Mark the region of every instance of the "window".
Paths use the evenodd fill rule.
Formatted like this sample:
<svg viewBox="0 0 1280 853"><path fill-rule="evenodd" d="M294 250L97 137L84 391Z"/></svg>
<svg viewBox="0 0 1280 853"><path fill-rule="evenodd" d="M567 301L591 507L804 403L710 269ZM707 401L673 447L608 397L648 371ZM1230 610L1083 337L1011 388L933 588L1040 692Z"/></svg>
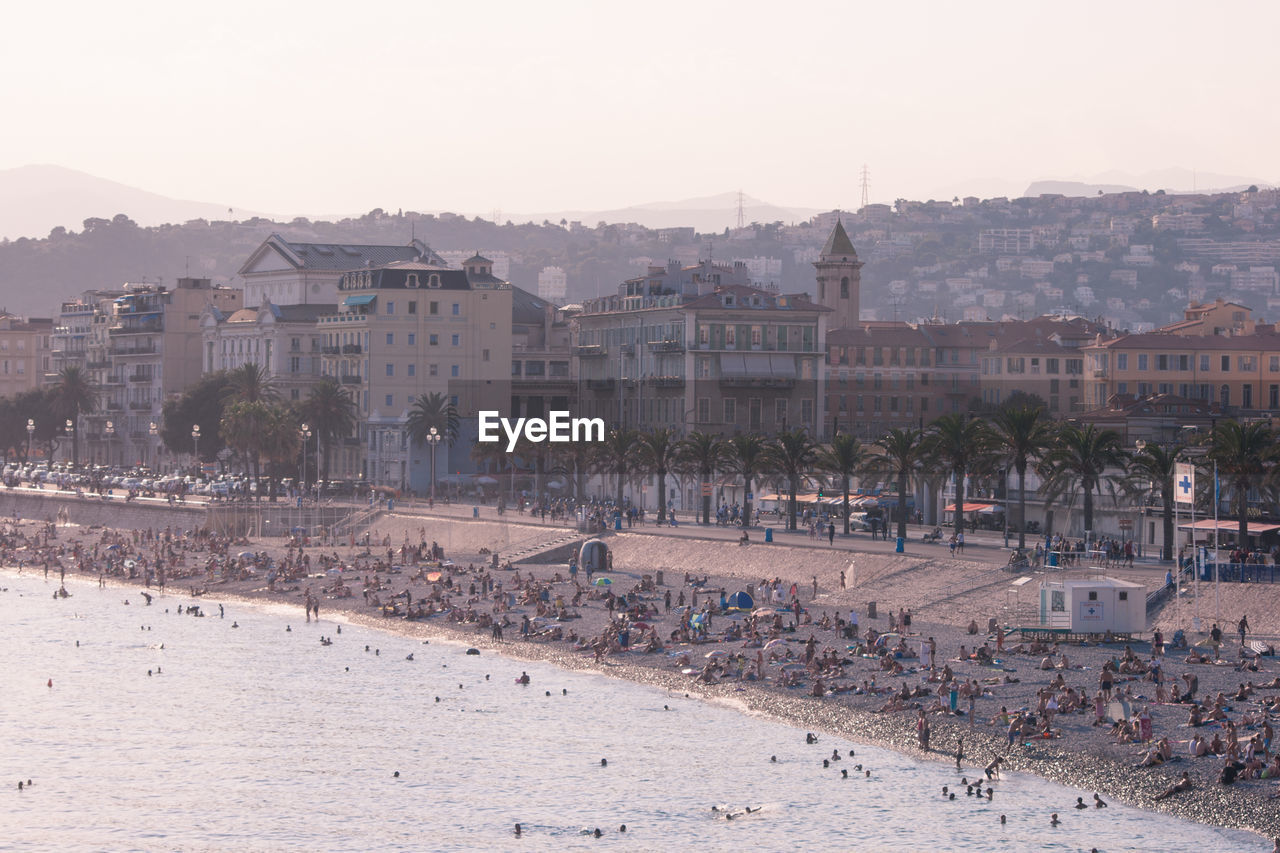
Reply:
<svg viewBox="0 0 1280 853"><path fill-rule="evenodd" d="M436 301L429 301L428 305L429 311L428 310L429 315L438 315L439 311L439 303Z"/></svg>
<svg viewBox="0 0 1280 853"><path fill-rule="evenodd" d="M762 345L763 331L761 326L751 326L751 343L753 347L758 347Z"/></svg>
<svg viewBox="0 0 1280 853"><path fill-rule="evenodd" d="M784 398L775 400L775 417L774 419L776 424L785 424L787 420L788 410L788 401Z"/></svg>
<svg viewBox="0 0 1280 853"><path fill-rule="evenodd" d="M385 397L385 406L389 407L393 406L393 395L387 394Z"/></svg>
<svg viewBox="0 0 1280 853"><path fill-rule="evenodd" d="M1046 358L1046 373L1050 375L1055 375L1059 373L1059 359L1055 358Z"/></svg>
<svg viewBox="0 0 1280 853"><path fill-rule="evenodd" d="M725 398L723 401L723 419L726 424L734 424L736 421L736 398Z"/></svg>
<svg viewBox="0 0 1280 853"><path fill-rule="evenodd" d="M1191 363L1191 356L1186 354L1177 355L1178 365L1177 369L1180 371L1189 371L1191 368L1190 361Z"/></svg>
<svg viewBox="0 0 1280 853"><path fill-rule="evenodd" d="M706 379L711 377L711 358L706 356L699 356L696 361L696 378Z"/></svg>
<svg viewBox="0 0 1280 853"><path fill-rule="evenodd" d="M725 344L726 348L736 347L736 327L732 325L728 325L724 327L725 335Z"/></svg>
<svg viewBox="0 0 1280 853"><path fill-rule="evenodd" d="M705 424L710 422L710 406L711 402L710 398L703 397L697 399L696 406L696 422Z"/></svg>
<svg viewBox="0 0 1280 853"><path fill-rule="evenodd" d="M813 420L813 401L809 399L803 399L801 402L801 421L805 424L810 424Z"/></svg>
<svg viewBox="0 0 1280 853"><path fill-rule="evenodd" d="M1137 369L1141 372L1145 372L1149 370L1149 356L1143 352L1137 355Z"/></svg>
<svg viewBox="0 0 1280 853"><path fill-rule="evenodd" d="M385 366L385 375L389 377L394 377L394 363L387 363Z"/></svg>
<svg viewBox="0 0 1280 853"><path fill-rule="evenodd" d="M417 304L418 304L416 300L408 300L408 314L413 315L417 315Z"/></svg>
<svg viewBox="0 0 1280 853"><path fill-rule="evenodd" d="M845 299L849 298L850 280L848 277L842 277L840 284L840 298Z"/></svg>
<svg viewBox="0 0 1280 853"><path fill-rule="evenodd" d="M438 376L438 364L429 364L429 376L433 377Z"/></svg>
<svg viewBox="0 0 1280 853"><path fill-rule="evenodd" d="M1165 371L1169 370L1169 356L1166 354L1157 354L1156 359L1156 369L1159 371Z"/></svg>
<svg viewBox="0 0 1280 853"><path fill-rule="evenodd" d="M1219 403L1225 407L1230 405L1230 389L1228 385L1224 384L1220 386Z"/></svg>
<svg viewBox="0 0 1280 853"><path fill-rule="evenodd" d="M1246 355L1238 357L1238 369L1243 372L1257 372L1257 357L1253 355Z"/></svg>
<svg viewBox="0 0 1280 853"><path fill-rule="evenodd" d="M453 334L451 337L451 345L455 347L460 345L460 334Z"/></svg>
<svg viewBox="0 0 1280 853"><path fill-rule="evenodd" d="M1242 386L1241 403L1241 407L1247 409L1253 408L1252 393L1252 385L1247 383Z"/></svg>
<svg viewBox="0 0 1280 853"><path fill-rule="evenodd" d="M1088 591L1088 600L1093 601L1098 600L1098 595L1097 591Z"/></svg>
<svg viewBox="0 0 1280 853"><path fill-rule="evenodd" d="M531 377L540 377L544 376L545 370L545 363L542 361L528 361L525 365L525 375Z"/></svg>
<svg viewBox="0 0 1280 853"><path fill-rule="evenodd" d="M1222 372L1230 372L1230 362L1231 360L1229 355L1223 355L1220 360L1221 364L1221 368L1220 368Z"/></svg>
<svg viewBox="0 0 1280 853"><path fill-rule="evenodd" d="M391 315L395 313L395 304L392 300L385 303L385 314Z"/></svg>
<svg viewBox="0 0 1280 853"><path fill-rule="evenodd" d="M394 334L389 332L386 335L386 346L394 346Z"/></svg>
<svg viewBox="0 0 1280 853"><path fill-rule="evenodd" d="M1128 353L1118 353L1116 357L1116 369L1119 371L1124 371L1128 369Z"/></svg>
<svg viewBox="0 0 1280 853"><path fill-rule="evenodd" d="M460 311L460 303L453 303L451 307L451 314L454 316L459 316L461 312Z"/></svg>
<svg viewBox="0 0 1280 853"><path fill-rule="evenodd" d="M437 346L439 342L439 338L437 334L429 334L429 346Z"/></svg>
<svg viewBox="0 0 1280 853"><path fill-rule="evenodd" d="M416 364L411 362L407 366L407 374L410 378L416 376Z"/></svg>
<svg viewBox="0 0 1280 853"><path fill-rule="evenodd" d="M1273 409L1280 409L1280 385L1273 384L1269 386L1269 397L1268 408Z"/></svg>
<svg viewBox="0 0 1280 853"><path fill-rule="evenodd" d="M1199 370L1202 372L1208 372L1210 369L1210 355L1201 355L1199 359Z"/></svg>
<svg viewBox="0 0 1280 853"><path fill-rule="evenodd" d="M412 347L416 345L416 333L407 333L407 346Z"/></svg>
<svg viewBox="0 0 1280 853"><path fill-rule="evenodd" d="M1118 591L1118 601L1128 601L1128 592L1124 590L1120 590L1122 591Z"/></svg>
<svg viewBox="0 0 1280 853"><path fill-rule="evenodd" d="M299 357L290 357L290 373L298 373L300 370L300 363L301 361Z"/></svg>
<svg viewBox="0 0 1280 853"><path fill-rule="evenodd" d="M455 364L451 366L451 378L460 378L460 366Z"/></svg>
<svg viewBox="0 0 1280 853"><path fill-rule="evenodd" d="M1269 356L1269 368L1270 372L1280 372L1280 356Z"/></svg>
<svg viewBox="0 0 1280 853"><path fill-rule="evenodd" d="M482 349L482 361L486 362L490 361L490 349Z"/></svg>
<svg viewBox="0 0 1280 853"><path fill-rule="evenodd" d="M513 360L511 374L514 378L522 375L522 362L517 360Z"/></svg>
<svg viewBox="0 0 1280 853"><path fill-rule="evenodd" d="M560 377L564 378L569 376L569 362L565 361L553 361L548 364L549 371L549 375L553 377Z"/></svg>

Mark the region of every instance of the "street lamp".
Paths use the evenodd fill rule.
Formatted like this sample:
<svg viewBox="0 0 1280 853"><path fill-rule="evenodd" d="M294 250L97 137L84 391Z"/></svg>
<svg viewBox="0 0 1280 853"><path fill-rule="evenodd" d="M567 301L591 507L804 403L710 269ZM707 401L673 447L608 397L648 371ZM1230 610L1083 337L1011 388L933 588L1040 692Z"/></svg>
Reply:
<svg viewBox="0 0 1280 853"><path fill-rule="evenodd" d="M434 505L436 495L436 448L443 436L439 434L438 429L432 425L426 438L431 448L431 501Z"/></svg>
<svg viewBox="0 0 1280 853"><path fill-rule="evenodd" d="M300 475L299 488L300 494L305 492L306 455L307 445L312 433L308 423L302 423L300 429L300 436L302 440L302 451L300 463Z"/></svg>
<svg viewBox="0 0 1280 853"><path fill-rule="evenodd" d="M193 453L196 465L196 473L199 474L200 466L200 462L198 450L201 429L199 424L193 424L191 432L191 436L194 448Z"/></svg>
<svg viewBox="0 0 1280 853"><path fill-rule="evenodd" d="M106 450L107 464L111 465L111 456L110 452L111 446L111 439L114 437L115 429L113 421L109 420L105 424L104 432L106 441Z"/></svg>
<svg viewBox="0 0 1280 853"><path fill-rule="evenodd" d="M70 437L72 445L72 451L73 463L75 456L76 448L74 424L72 420L67 418L64 425L66 435Z"/></svg>
<svg viewBox="0 0 1280 853"><path fill-rule="evenodd" d="M33 437L35 429L35 420L28 418L26 427L28 434L27 460L30 461L32 452Z"/></svg>
<svg viewBox="0 0 1280 853"><path fill-rule="evenodd" d="M157 459L154 464L157 471L159 470L158 457L159 455L155 440L158 435L158 425L153 420L149 424L149 435L151 438L151 445L148 449L147 458L148 464L152 464L151 456L152 450L156 450Z"/></svg>

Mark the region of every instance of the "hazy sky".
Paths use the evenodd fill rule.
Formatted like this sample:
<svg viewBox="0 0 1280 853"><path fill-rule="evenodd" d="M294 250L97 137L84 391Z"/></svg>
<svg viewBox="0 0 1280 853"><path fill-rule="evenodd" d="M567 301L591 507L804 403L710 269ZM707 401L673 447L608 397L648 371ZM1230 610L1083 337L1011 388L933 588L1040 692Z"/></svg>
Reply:
<svg viewBox="0 0 1280 853"><path fill-rule="evenodd" d="M1179 2L713 2L295 2L27 3L6 7L1 96L0 168L51 162L168 195L278 214L363 212L374 207L485 213L607 208L736 190L783 205L856 207L860 165L871 167L873 202L960 194L977 179L1079 178L1115 169L1135 173L1174 165L1280 181L1275 155L1280 116L1273 103L1279 62L1270 43L1280 25L1280 4Z"/></svg>

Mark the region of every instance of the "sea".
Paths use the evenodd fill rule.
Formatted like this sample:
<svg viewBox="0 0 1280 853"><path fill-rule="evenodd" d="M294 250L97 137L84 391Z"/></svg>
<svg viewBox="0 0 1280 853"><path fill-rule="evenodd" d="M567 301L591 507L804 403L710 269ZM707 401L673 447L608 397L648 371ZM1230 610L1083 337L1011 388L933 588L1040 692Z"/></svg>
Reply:
<svg viewBox="0 0 1280 853"><path fill-rule="evenodd" d="M1200 825L1110 802L1109 809L1074 810L1075 798L1094 794L1011 772L994 784L994 799L968 797L960 776L978 777L979 767L953 768L824 734L808 745L805 731L737 708L612 678L530 662L330 620L307 624L297 608L210 600L158 594L147 607L139 589L68 580L69 598L54 599L57 579L7 572L0 582L0 850L324 850L726 850L1016 851L1265 851L1271 847L1255 834ZM183 612L197 604L203 617Z"/></svg>

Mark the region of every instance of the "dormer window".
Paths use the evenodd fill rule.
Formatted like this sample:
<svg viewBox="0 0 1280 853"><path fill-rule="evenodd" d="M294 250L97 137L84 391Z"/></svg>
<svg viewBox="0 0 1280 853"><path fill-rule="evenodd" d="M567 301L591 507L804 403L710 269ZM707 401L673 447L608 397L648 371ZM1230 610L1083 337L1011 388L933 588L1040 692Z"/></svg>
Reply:
<svg viewBox="0 0 1280 853"><path fill-rule="evenodd" d="M408 288L416 289L420 287L419 279L416 273L409 273L407 277L406 284Z"/></svg>
<svg viewBox="0 0 1280 853"><path fill-rule="evenodd" d="M732 294L725 294L723 298L723 305L726 307L732 307L734 304L734 298Z"/></svg>
<svg viewBox="0 0 1280 853"><path fill-rule="evenodd" d="M432 273L428 279L428 288L440 288L441 286L440 275Z"/></svg>

